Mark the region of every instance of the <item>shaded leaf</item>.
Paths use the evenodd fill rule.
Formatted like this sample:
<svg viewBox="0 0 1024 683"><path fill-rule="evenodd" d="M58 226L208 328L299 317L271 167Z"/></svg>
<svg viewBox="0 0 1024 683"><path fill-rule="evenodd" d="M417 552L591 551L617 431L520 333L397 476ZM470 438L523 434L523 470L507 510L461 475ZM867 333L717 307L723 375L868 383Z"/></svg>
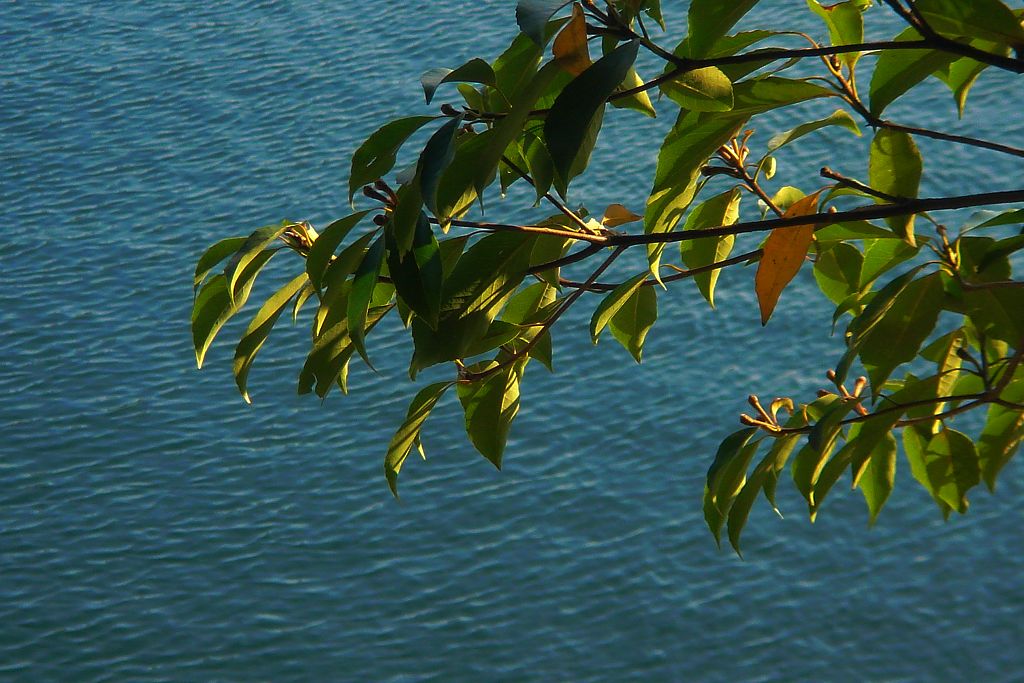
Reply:
<svg viewBox="0 0 1024 683"><path fill-rule="evenodd" d="M637 363L641 362L642 351L647 334L656 321L657 317L657 295L654 287L640 287L628 298L611 319L609 326L613 336L629 351Z"/></svg>
<svg viewBox="0 0 1024 683"><path fill-rule="evenodd" d="M497 468L501 468L502 458L511 424L518 412L520 399L519 387L524 361L519 361L507 365L485 379L472 382L460 382L456 388L465 412L465 422L468 435L475 448ZM475 370L486 370L496 366L496 362L492 361Z"/></svg>
<svg viewBox="0 0 1024 683"><path fill-rule="evenodd" d="M596 344L602 331L642 285L646 278L648 273L641 273L619 285L602 300L596 309L591 319L590 330L592 341Z"/></svg>
<svg viewBox="0 0 1024 683"><path fill-rule="evenodd" d="M592 63L589 52L587 40L586 19L581 5L573 3L571 18L556 37L552 46L554 59L567 71L574 76L577 76L587 69Z"/></svg>
<svg viewBox="0 0 1024 683"><path fill-rule="evenodd" d="M352 286L347 305L347 323L353 346L369 367L373 367L365 350L364 332L366 325L366 318L384 259L385 253L384 235L380 235L368 248L361 263L354 273Z"/></svg>
<svg viewBox="0 0 1024 683"><path fill-rule="evenodd" d="M542 46L546 44L548 38L547 33L548 22L555 13L568 4L568 0L518 0L516 7L516 19L520 30L528 36L536 44Z"/></svg>
<svg viewBox="0 0 1024 683"><path fill-rule="evenodd" d="M392 169L396 161L398 151L408 138L425 124L438 118L433 116L414 116L391 121L372 133L353 155L349 181L349 201L351 202L357 190L361 187L382 177Z"/></svg>
<svg viewBox="0 0 1024 683"><path fill-rule="evenodd" d="M688 13L688 29L689 57L698 58L707 56L717 41L721 38L756 4L758 0L691 0Z"/></svg>
<svg viewBox="0 0 1024 683"><path fill-rule="evenodd" d="M489 63L479 58L474 58L456 69L440 68L430 69L422 75L421 81L424 91L426 102L430 103L437 88L444 83L466 82L477 83L496 87L495 73Z"/></svg>
<svg viewBox="0 0 1024 683"><path fill-rule="evenodd" d="M285 221L279 225L263 227L253 232L246 240L242 246L229 261L224 270L229 297L233 298L237 296L244 283L244 277L249 271L250 264L259 259L268 247L274 243L294 223Z"/></svg>
<svg viewBox="0 0 1024 683"><path fill-rule="evenodd" d="M603 108L608 97L622 82L637 56L639 42L634 40L623 44L600 59L566 86L554 103L544 124L544 137L557 175L564 179L569 178L570 170L583 144L587 129L599 111Z"/></svg>
<svg viewBox="0 0 1024 683"><path fill-rule="evenodd" d="M425 214L421 214L414 237L412 249L402 255L394 248L387 248L388 271L398 294L411 309L430 326L436 328L441 304L443 284L443 270L439 246Z"/></svg>

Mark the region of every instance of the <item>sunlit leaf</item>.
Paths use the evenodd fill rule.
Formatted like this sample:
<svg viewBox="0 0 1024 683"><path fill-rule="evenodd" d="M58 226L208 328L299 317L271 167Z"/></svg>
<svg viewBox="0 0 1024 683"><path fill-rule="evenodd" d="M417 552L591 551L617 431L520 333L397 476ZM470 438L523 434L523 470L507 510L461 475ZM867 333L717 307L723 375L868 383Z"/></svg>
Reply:
<svg viewBox="0 0 1024 683"><path fill-rule="evenodd" d="M737 187L729 191L711 198L694 207L687 217L683 231L730 225L738 221L741 193ZM735 235L724 235L723 236L680 241L680 250L682 261L688 268L693 269L706 266L728 258L735 242ZM704 298L714 308L714 290L720 273L719 269L695 275L693 280Z"/></svg>
<svg viewBox="0 0 1024 683"><path fill-rule="evenodd" d="M471 441L478 451L500 470L503 456L511 424L518 412L520 400L520 382L524 360L508 364L485 379L471 382L460 382L457 386L458 395L464 409L466 429ZM492 369L497 364L493 361L474 368L479 371Z"/></svg>
<svg viewBox="0 0 1024 683"><path fill-rule="evenodd" d="M870 112L876 116L880 116L887 106L934 72L944 69L957 58L955 54L934 49L924 48L920 49L900 49L884 50L880 54L873 71L869 89L870 101ZM913 28L907 28L893 39L898 42L921 41L921 35Z"/></svg>
<svg viewBox="0 0 1024 683"><path fill-rule="evenodd" d="M308 282L307 273L302 273L280 289L263 304L253 319L236 347L233 365L233 371L238 389L246 402L251 403L247 388L247 377L256 355L262 347L276 322L291 300Z"/></svg>
<svg viewBox="0 0 1024 683"><path fill-rule="evenodd" d="M689 56L693 58L705 57L719 39L725 35L753 6L757 4L757 0L692 0L688 10L689 48Z"/></svg>
<svg viewBox="0 0 1024 683"><path fill-rule="evenodd" d="M246 237L231 237L219 241L208 248L200 258L197 264L194 277L194 289L198 290L212 270L221 262L238 251L246 242Z"/></svg>
<svg viewBox="0 0 1024 683"><path fill-rule="evenodd" d="M774 229L765 242L763 255L759 263L755 279L755 289L761 314L761 324L765 325L773 312L782 292L799 271L805 259L814 235L814 226L810 224ZM794 203L783 215L788 218L807 215L815 213L819 191Z"/></svg>
<svg viewBox="0 0 1024 683"><path fill-rule="evenodd" d="M869 181L872 188L901 199L917 197L923 168L922 158L916 144L910 134L885 128L877 131L871 145L869 160ZM886 219L893 231L913 247L916 243L914 233L914 215L892 217ZM890 200L879 199L880 204Z"/></svg>
<svg viewBox="0 0 1024 683"><path fill-rule="evenodd" d="M229 297L233 298L237 296L244 284L245 276L249 271L249 266L260 258L265 252L293 223L286 221L276 226L266 226L253 232L235 254L228 262L224 271Z"/></svg>
<svg viewBox="0 0 1024 683"><path fill-rule="evenodd" d="M399 473L408 455L418 440L423 425L434 407L446 391L455 382L439 382L428 386L420 390L413 399L408 409L406 417L390 441L384 460L384 471L389 488L394 496L398 497L397 482Z"/></svg>
<svg viewBox="0 0 1024 683"><path fill-rule="evenodd" d="M657 317L657 294L655 288L642 286L631 295L618 310L612 318L608 326L612 334L630 353L637 363L641 362L643 348L647 334L656 321Z"/></svg>
<svg viewBox="0 0 1024 683"><path fill-rule="evenodd" d="M642 285L646 278L648 273L641 273L622 283L607 295L600 303L592 316L590 324L590 332L593 343L597 343L601 333L619 311Z"/></svg>
<svg viewBox="0 0 1024 683"><path fill-rule="evenodd" d="M721 112L731 110L734 104L733 85L727 76L718 68L712 66L703 68L688 70L661 84L661 90L672 100L685 109L693 111Z"/></svg>
<svg viewBox="0 0 1024 683"><path fill-rule="evenodd" d="M826 118L802 124L790 130L776 135L769 139L766 147L770 153L814 131L831 126L837 126L848 130L859 136L861 135L858 125L851 115L843 109L838 109Z"/></svg>
<svg viewBox="0 0 1024 683"><path fill-rule="evenodd" d="M851 0L823 6L815 0L807 0L807 4L812 11L824 20L829 31L832 45L849 45L862 43L864 33L862 11L870 4L870 0ZM850 52L838 56L851 68L855 65L861 53L857 52Z"/></svg>

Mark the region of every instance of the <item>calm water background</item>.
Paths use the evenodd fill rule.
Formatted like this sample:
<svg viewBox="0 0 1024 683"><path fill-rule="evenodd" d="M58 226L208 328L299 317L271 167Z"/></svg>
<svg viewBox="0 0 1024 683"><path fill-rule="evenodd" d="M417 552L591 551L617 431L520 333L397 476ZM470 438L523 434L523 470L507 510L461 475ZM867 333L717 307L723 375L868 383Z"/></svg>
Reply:
<svg viewBox="0 0 1024 683"><path fill-rule="evenodd" d="M0 253L0 680L107 680L1021 680L1024 676L1021 463L1009 467L996 498L977 491L970 516L944 524L925 494L901 471L897 496L870 532L859 494L837 490L817 525L808 524L790 484L783 489L784 521L759 505L746 532L746 561L715 548L700 514L701 482L717 441L733 427L747 392L810 397L840 343L820 334L831 310L804 272L766 330L759 327L747 269L722 276L719 312L710 313L688 285L660 298L662 316L639 368L610 339L594 349L586 338L587 311L571 316L556 339L557 376L532 369L502 474L472 453L451 400L431 418L425 440L431 459L407 466L400 505L388 495L380 470L383 448L415 388L402 379L408 351L395 328L378 334L376 355L383 377L355 371L353 396L319 402L293 395L306 329L281 325L250 378L256 406L242 404L230 379L231 326L201 374L194 370L188 328L193 260L210 241L289 216L322 224L344 211L349 152L382 120L422 108L416 77L426 68L497 54L512 36L512 0L430 2L13 2L0 3L0 196L6 218ZM593 173L573 198L593 205L645 197L655 159L643 136L666 126L628 114L613 115ZM1007 188L1021 165L952 146L922 144L935 192ZM988 72L963 128L1022 140L1022 88ZM861 174L864 142L850 136L842 149L819 138L782 157L780 176L810 181L821 164ZM933 126L955 115L949 94L930 84L913 103L892 108L896 120ZM800 2L768 2L751 21L823 33ZM869 15L880 35L893 30L883 10ZM515 208L494 204L488 216L515 215ZM775 118L756 140L792 122Z"/></svg>

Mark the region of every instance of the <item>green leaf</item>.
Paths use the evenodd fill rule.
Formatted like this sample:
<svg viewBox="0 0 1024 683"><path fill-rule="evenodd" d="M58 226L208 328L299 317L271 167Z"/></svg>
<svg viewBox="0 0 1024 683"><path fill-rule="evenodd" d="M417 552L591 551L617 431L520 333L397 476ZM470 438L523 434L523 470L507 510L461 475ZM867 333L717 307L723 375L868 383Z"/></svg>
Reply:
<svg viewBox="0 0 1024 683"><path fill-rule="evenodd" d="M438 118L434 116L416 116L393 120L372 133L353 155L349 183L349 201L351 202L356 192L359 188L384 176L394 167L398 151L408 138L425 124Z"/></svg>
<svg viewBox="0 0 1024 683"><path fill-rule="evenodd" d="M838 305L859 291L859 281L863 259L862 253L855 247L847 243L839 242L826 249L822 249L822 244L818 243L819 252L814 267L814 275L820 290L834 303Z"/></svg>
<svg viewBox="0 0 1024 683"><path fill-rule="evenodd" d="M558 76L564 73L556 62L548 62L513 97L511 109L507 115L494 125L490 132L489 145L486 153L481 158L478 165L477 188L478 193L482 192L486 179L493 174L506 150L511 144L523 134L524 126L538 100L549 88ZM535 149L534 154L547 156L547 149ZM535 156L533 161L539 164L542 160Z"/></svg>
<svg viewBox="0 0 1024 683"><path fill-rule="evenodd" d="M439 382L421 389L412 400L405 419L390 441L384 460L384 473L393 496L398 497L397 484L398 475L408 455L418 440L423 425L434 407L446 391L452 386L455 382Z"/></svg>
<svg viewBox="0 0 1024 683"><path fill-rule="evenodd" d="M611 101L612 106L618 108L626 108L638 111L651 118L656 118L656 111L647 92L641 91L631 96L623 98L618 98ZM621 85L623 89L631 89L642 85L646 82L632 67L627 74Z"/></svg>
<svg viewBox="0 0 1024 683"><path fill-rule="evenodd" d="M734 482L736 472L742 469L737 465L743 459L741 456L746 446L757 430L753 428L745 428L730 435L723 440L707 473L704 497L705 518L717 542L720 542L720 533L732 496L727 495L729 487L725 482ZM747 468L743 465L742 472Z"/></svg>
<svg viewBox="0 0 1024 683"><path fill-rule="evenodd" d="M1024 288L973 289L964 293L964 300L968 315L978 329L992 339L1003 341L1015 347L1019 345L1024 338Z"/></svg>
<svg viewBox="0 0 1024 683"><path fill-rule="evenodd" d="M197 367L201 368L206 354L216 335L226 322L242 308L247 300L253 284L260 270L277 251L266 250L249 262L238 278L239 289L233 298L230 296L226 276L218 274L209 279L200 290L194 301L191 322L193 339L197 363Z"/></svg>
<svg viewBox="0 0 1024 683"><path fill-rule="evenodd" d="M774 109L791 105L814 99L836 97L836 93L830 89L807 80L791 79L774 76L751 79L734 84L734 105L732 113L744 115L748 117Z"/></svg>
<svg viewBox="0 0 1024 683"><path fill-rule="evenodd" d="M200 258L195 271L194 282L194 289L198 290L214 267L225 259L234 254L246 243L246 237L231 237L219 241L208 248Z"/></svg>
<svg viewBox="0 0 1024 683"><path fill-rule="evenodd" d="M926 48L924 49L900 49L884 50L880 53L869 86L870 112L876 116L880 116L887 106L934 72L944 69L957 58L956 54ZM896 42L918 41L922 39L920 35L914 28L908 28L894 38Z"/></svg>
<svg viewBox="0 0 1024 683"><path fill-rule="evenodd" d="M438 129L429 139L420 156L418 168L418 178L424 203L438 218L437 199L437 192L442 173L449 165L454 157L455 151L455 138L464 118L460 115L453 118Z"/></svg>
<svg viewBox="0 0 1024 683"><path fill-rule="evenodd" d="M637 363L641 362L642 351L647 334L657 319L657 295L654 287L639 287L626 301L613 317L609 325L612 334L631 354Z"/></svg>
<svg viewBox="0 0 1024 683"><path fill-rule="evenodd" d="M700 58L707 56L717 41L721 38L756 4L758 0L692 0L688 11L689 47L689 57Z"/></svg>
<svg viewBox="0 0 1024 683"><path fill-rule="evenodd" d="M544 136L556 173L563 179L568 178L574 161L583 145L588 128L599 111L603 110L606 100L623 81L636 58L640 42L635 40L623 44L597 61L589 68L569 83L555 101L547 117L544 127Z"/></svg>
<svg viewBox="0 0 1024 683"><path fill-rule="evenodd" d="M420 219L417 223L412 249L403 255L395 248L391 246L387 249L388 270L398 294L409 307L432 328L436 328L441 304L443 285L443 271L439 246L426 215L421 213Z"/></svg>
<svg viewBox="0 0 1024 683"><path fill-rule="evenodd" d="M807 0L808 7L817 15L823 19L829 31L831 44L835 46L858 44L863 42L864 33L862 12L864 8L870 5L870 0L852 0L822 7L816 0ZM840 59L846 62L847 66L852 69L861 55L858 51L839 55Z"/></svg>
<svg viewBox="0 0 1024 683"><path fill-rule="evenodd" d="M931 494L941 506L945 505L964 514L968 507L966 493L981 481L978 454L972 441L966 434L944 427L941 431L934 435L925 443L920 432L914 429L904 429L905 452L910 463L913 475Z"/></svg>
<svg viewBox="0 0 1024 683"><path fill-rule="evenodd" d="M746 117L739 116L681 111L674 126L665 139L659 152L654 184L647 203L644 219L644 230L647 235L672 232L693 200L700 169L717 149L735 135L746 121ZM648 257L653 272L657 274L660 257L665 245L648 245Z"/></svg>
<svg viewBox="0 0 1024 683"><path fill-rule="evenodd" d="M452 163L444 171L439 182L436 197L436 214L445 230L449 221L464 214L478 198L482 200L481 190L494 181L496 167L490 157L495 135L493 130L480 134L465 134L459 140Z"/></svg>
<svg viewBox="0 0 1024 683"><path fill-rule="evenodd" d="M684 231L719 226L731 225L738 220L741 195L739 188L734 189L711 198L694 207L690 212L684 225ZM719 237L703 238L679 242L682 262L690 269L700 268L727 259L732 251L735 241L735 235L726 235ZM692 278L702 295L714 309L714 290L720 273L719 269L696 275Z"/></svg>
<svg viewBox="0 0 1024 683"><path fill-rule="evenodd" d="M342 390L348 392L344 380L350 358L356 352L350 336L347 319L344 315L339 319L323 326L315 339L311 350L299 374L298 394L306 394L315 389L315 393L321 398L325 397L340 377ZM366 324L363 334L369 333L393 307L389 305L370 309L366 317ZM343 310L347 301L344 297L341 302Z"/></svg>
<svg viewBox="0 0 1024 683"><path fill-rule="evenodd" d="M497 468L501 470L502 458L511 424L519 410L520 396L520 384L524 360L506 365L485 379L473 382L460 382L457 386L458 395L464 409L467 433L475 448ZM479 367L476 371L487 370L498 365L492 361Z"/></svg>
<svg viewBox="0 0 1024 683"><path fill-rule="evenodd" d="M877 131L871 145L869 161L869 182L872 187L884 193L901 198L917 198L923 167L920 153L912 137L904 132L884 128ZM887 218L887 222L893 231L913 247L916 243L914 236L914 215ZM886 199L878 199L878 203L888 203Z"/></svg>
<svg viewBox="0 0 1024 683"><path fill-rule="evenodd" d="M642 285L648 274L644 272L622 283L609 293L600 303L593 314L590 325L590 332L593 343L597 343L601 332L610 323L612 319L622 308Z"/></svg>
<svg viewBox="0 0 1024 683"><path fill-rule="evenodd" d="M548 31L548 23L552 16L563 7L570 3L566 0L518 0L516 7L516 20L521 31L528 36L535 43L540 46L545 46L549 38Z"/></svg>
<svg viewBox="0 0 1024 683"><path fill-rule="evenodd" d="M916 0L915 6L934 31L954 37L980 38L996 42L1006 46L1017 47L1024 44L1024 30L1019 19L1010 8L998 0L972 0L968 3L961 0Z"/></svg>
<svg viewBox="0 0 1024 683"><path fill-rule="evenodd" d="M897 449L895 437L888 431L872 450L867 460L863 474L858 481L858 485L862 492L869 510L869 524L874 524L882 508L888 499L894 487Z"/></svg>
<svg viewBox="0 0 1024 683"><path fill-rule="evenodd" d="M985 424L977 440L977 447L982 476L989 489L994 491L998 474L1014 455L1024 438L1024 411L993 403L989 406ZM1002 398L1008 402L1020 404L1024 403L1024 377L1019 373L1002 393Z"/></svg>
<svg viewBox="0 0 1024 683"><path fill-rule="evenodd" d="M858 240L887 239L891 241L895 241L894 237L890 231L865 221L853 221L842 223L838 223L821 228L815 231L815 241L820 244L841 241Z"/></svg>
<svg viewBox="0 0 1024 683"><path fill-rule="evenodd" d="M350 215L333 222L324 229L312 244L306 258L306 271L310 281L318 291L321 287L321 280L337 248L350 232L371 211L362 211Z"/></svg>
<svg viewBox="0 0 1024 683"><path fill-rule="evenodd" d="M421 369L441 362L463 358L474 341L482 337L501 308L523 280L537 237L511 232L490 234L478 242L458 261L450 275L446 275L441 310L436 331L418 320L413 321L412 328L415 350L410 372L413 376Z"/></svg>
<svg viewBox="0 0 1024 683"><path fill-rule="evenodd" d="M892 268L908 260L917 254L919 249L906 243L902 240L892 239L869 239L864 241L864 260L862 265L859 285L862 290L875 281L878 277Z"/></svg>
<svg viewBox="0 0 1024 683"><path fill-rule="evenodd" d="M237 296L244 283L244 276L248 271L249 265L261 257L265 250L277 240L294 223L285 221L279 225L263 227L253 232L246 240L242 246L229 261L224 270L229 297L233 298Z"/></svg>
<svg viewBox="0 0 1024 683"><path fill-rule="evenodd" d="M950 63L943 69L936 71L934 75L944 82L952 93L957 106L959 118L963 117L969 92L981 73L988 67L987 63L977 61L968 57L962 57ZM970 42L972 46L989 53L1008 57L1011 53L1010 48L993 42L976 39Z"/></svg>
<svg viewBox="0 0 1024 683"><path fill-rule="evenodd" d="M477 83L496 87L495 73L489 63L479 58L474 58L454 70L445 68L437 68L431 69L424 73L421 79L427 105L431 102L436 89L442 84L447 83L466 82Z"/></svg>
<svg viewBox="0 0 1024 683"><path fill-rule="evenodd" d="M863 337L860 347L859 355L868 373L874 395L878 395L885 381L898 365L914 360L922 344L935 327L944 297L941 280L937 274L933 273L910 283L894 297L892 304L878 322Z"/></svg>
<svg viewBox="0 0 1024 683"><path fill-rule="evenodd" d="M280 289L263 304L253 319L236 347L233 365L233 372L237 386L244 400L248 403L252 402L247 390L247 377L256 355L265 342L276 322L292 298L309 283L307 273L302 273Z"/></svg>
<svg viewBox="0 0 1024 683"><path fill-rule="evenodd" d="M686 71L660 85L662 92L683 108L693 111L705 111L718 112L732 110L734 102L732 81L718 68L713 66Z"/></svg>
<svg viewBox="0 0 1024 683"><path fill-rule="evenodd" d="M858 125L851 115L843 109L838 109L826 118L801 124L790 130L776 135L769 139L767 146L767 151L772 152L810 133L829 126L837 126L848 130L859 136L861 135Z"/></svg>
<svg viewBox="0 0 1024 683"><path fill-rule="evenodd" d="M347 306L347 320L349 333L353 346L369 367L373 368L366 352L364 336L367 314L384 259L385 253L384 235L381 235L371 244L358 268L355 272Z"/></svg>
<svg viewBox="0 0 1024 683"><path fill-rule="evenodd" d="M748 519L750 511L767 478L772 466L772 461L765 457L757 466L743 485L741 490L735 497L729 509L727 519L728 535L730 543L736 553L742 557L740 546L741 533Z"/></svg>

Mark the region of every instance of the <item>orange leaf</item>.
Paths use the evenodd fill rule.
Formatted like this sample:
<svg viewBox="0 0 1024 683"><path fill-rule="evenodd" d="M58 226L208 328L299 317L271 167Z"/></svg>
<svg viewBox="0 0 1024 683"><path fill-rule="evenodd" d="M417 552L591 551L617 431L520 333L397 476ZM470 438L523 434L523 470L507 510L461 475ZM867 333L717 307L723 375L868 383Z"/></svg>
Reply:
<svg viewBox="0 0 1024 683"><path fill-rule="evenodd" d="M755 277L755 290L760 308L762 325L765 325L772 314L782 292L800 270L814 237L815 226L811 224L777 228L772 231L764 244L763 253ZM784 213L784 217L804 216L815 213L819 191L805 197L796 202Z"/></svg>
<svg viewBox="0 0 1024 683"><path fill-rule="evenodd" d="M585 17L582 8L578 3L574 3L571 19L557 36L553 44L553 54L556 60L565 70L575 76L579 75L592 64L588 48Z"/></svg>
<svg viewBox="0 0 1024 683"><path fill-rule="evenodd" d="M643 217L632 212L621 204L616 203L608 206L604 212L604 216L601 222L604 226L611 228L637 221L642 220Z"/></svg>

